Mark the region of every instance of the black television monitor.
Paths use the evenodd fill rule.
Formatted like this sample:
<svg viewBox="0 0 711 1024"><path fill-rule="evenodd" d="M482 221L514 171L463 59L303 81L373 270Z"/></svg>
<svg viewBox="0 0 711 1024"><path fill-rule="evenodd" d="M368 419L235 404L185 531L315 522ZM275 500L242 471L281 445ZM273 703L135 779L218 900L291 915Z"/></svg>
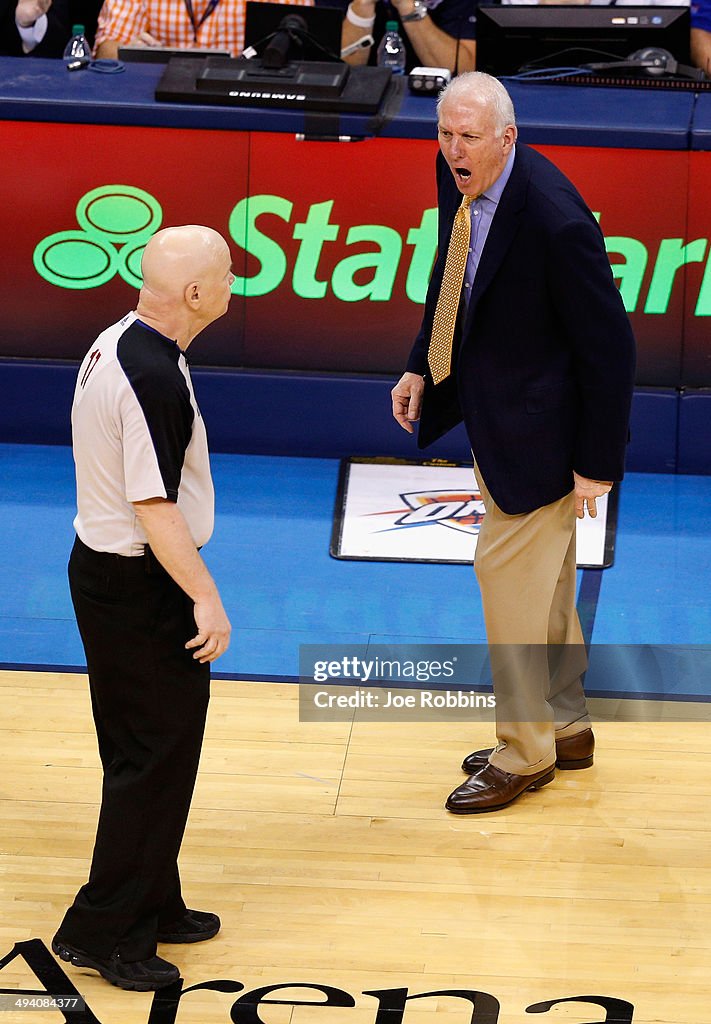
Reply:
<svg viewBox="0 0 711 1024"><path fill-rule="evenodd" d="M343 10L324 6L296 6L272 2L255 2L250 0L246 3L245 44L247 52L252 46L261 57L268 39L278 33L285 19L296 17L303 20L307 34L300 37L299 43L291 45L288 55L289 59L303 61L317 61L340 60Z"/></svg>
<svg viewBox="0 0 711 1024"><path fill-rule="evenodd" d="M647 6L527 5L481 5L477 11L477 69L498 77L515 74L528 68L577 67L591 63L628 57L638 50L653 47L669 51L679 63L689 63L690 11L688 6Z"/></svg>

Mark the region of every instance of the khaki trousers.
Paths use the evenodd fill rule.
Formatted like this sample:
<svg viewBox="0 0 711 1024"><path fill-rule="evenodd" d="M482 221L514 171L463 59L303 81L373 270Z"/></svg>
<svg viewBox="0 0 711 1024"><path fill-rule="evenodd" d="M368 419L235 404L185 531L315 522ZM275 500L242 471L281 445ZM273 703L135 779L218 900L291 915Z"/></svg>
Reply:
<svg viewBox="0 0 711 1024"><path fill-rule="evenodd" d="M476 464L475 471L486 510L477 545L474 566L481 592L496 702L497 745L489 760L500 770L520 775L534 774L556 763L555 739L583 732L590 725L581 678L588 664L576 604L575 516L573 491L558 501L523 515L506 515L492 499Z"/></svg>

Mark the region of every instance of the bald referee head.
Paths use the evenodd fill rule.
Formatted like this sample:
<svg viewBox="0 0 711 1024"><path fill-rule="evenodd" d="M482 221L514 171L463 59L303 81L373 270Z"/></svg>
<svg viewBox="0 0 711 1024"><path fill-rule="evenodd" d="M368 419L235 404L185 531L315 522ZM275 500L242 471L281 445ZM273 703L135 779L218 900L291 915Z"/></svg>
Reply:
<svg viewBox="0 0 711 1024"><path fill-rule="evenodd" d="M150 239L145 248L142 260L143 285L140 292L137 312L138 318L175 340L184 351L200 331L227 312L234 276L231 269L231 255L226 241L217 231L202 225L184 225L161 230Z"/></svg>

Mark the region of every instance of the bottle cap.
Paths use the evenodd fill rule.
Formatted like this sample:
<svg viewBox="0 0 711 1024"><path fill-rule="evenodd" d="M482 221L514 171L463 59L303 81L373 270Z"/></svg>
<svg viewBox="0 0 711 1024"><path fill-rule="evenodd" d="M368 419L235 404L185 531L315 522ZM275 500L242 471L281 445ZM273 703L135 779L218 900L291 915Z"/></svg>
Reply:
<svg viewBox="0 0 711 1024"><path fill-rule="evenodd" d="M72 25L72 35L77 35L84 34L85 26L82 24Z"/></svg>
<svg viewBox="0 0 711 1024"><path fill-rule="evenodd" d="M385 31L390 31L397 32L399 27L397 21L386 21Z"/></svg>

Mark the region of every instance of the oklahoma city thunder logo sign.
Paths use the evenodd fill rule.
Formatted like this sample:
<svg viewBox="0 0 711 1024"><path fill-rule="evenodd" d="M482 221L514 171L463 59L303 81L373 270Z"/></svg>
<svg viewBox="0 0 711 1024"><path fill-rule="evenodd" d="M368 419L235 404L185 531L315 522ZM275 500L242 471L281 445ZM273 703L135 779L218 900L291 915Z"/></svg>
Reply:
<svg viewBox="0 0 711 1024"><path fill-rule="evenodd" d="M471 565L475 557L478 538L486 513L480 489L471 466L386 460L353 459L342 463L330 550L335 558L444 563ZM577 526L577 558L579 566L602 568L612 563L612 548L608 549L607 505L596 520L581 520Z"/></svg>
<svg viewBox="0 0 711 1024"><path fill-rule="evenodd" d="M472 535L478 534L485 512L483 501L478 491L469 490L465 491L421 491L401 493L400 498L405 503L405 508L386 510L370 514L376 516L400 516L388 530L399 530L417 528L425 526L442 526Z"/></svg>
<svg viewBox="0 0 711 1024"><path fill-rule="evenodd" d="M360 461L353 459L343 465L332 538L331 550L335 557L401 561L442 562L471 565L485 511L478 484L470 466L425 463Z"/></svg>

